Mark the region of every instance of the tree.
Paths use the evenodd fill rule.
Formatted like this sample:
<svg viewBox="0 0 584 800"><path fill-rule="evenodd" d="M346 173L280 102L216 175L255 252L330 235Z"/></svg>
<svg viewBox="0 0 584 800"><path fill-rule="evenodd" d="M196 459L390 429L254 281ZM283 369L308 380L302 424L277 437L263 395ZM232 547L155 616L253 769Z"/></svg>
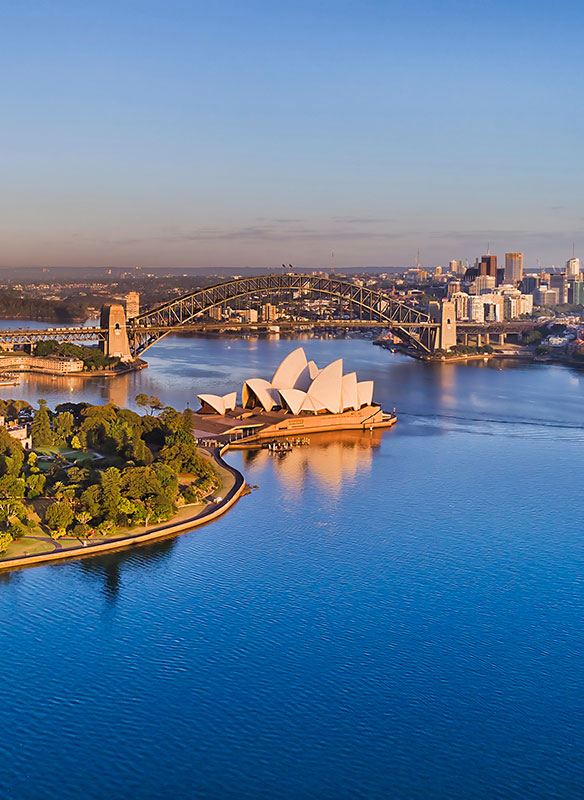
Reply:
<svg viewBox="0 0 584 800"><path fill-rule="evenodd" d="M29 499L33 499L42 496L46 481L46 477L38 472L38 474L30 474L26 480L26 495Z"/></svg>
<svg viewBox="0 0 584 800"><path fill-rule="evenodd" d="M0 531L0 553L4 553L9 545L12 541L12 537L9 532Z"/></svg>
<svg viewBox="0 0 584 800"><path fill-rule="evenodd" d="M39 400L39 409L35 412L33 422L31 427L31 431L33 447L50 446L53 442L53 433L51 429L49 413L46 404L46 400Z"/></svg>
<svg viewBox="0 0 584 800"><path fill-rule="evenodd" d="M118 508L121 496L121 478L120 471L115 467L110 467L101 473L100 479L101 487L101 502L103 515L107 519L115 521L118 515Z"/></svg>
<svg viewBox="0 0 584 800"><path fill-rule="evenodd" d="M140 408L146 408L149 403L149 396L145 393L140 393L135 396L135 401L136 405Z"/></svg>
<svg viewBox="0 0 584 800"><path fill-rule="evenodd" d="M98 485L94 484L86 489L81 495L80 500L82 508L90 514L90 518L96 518L100 516L101 512L101 491Z"/></svg>
<svg viewBox="0 0 584 800"><path fill-rule="evenodd" d="M68 440L72 433L73 429L74 419L72 413L68 411L65 411L58 414L53 421L53 434L55 443L62 445L66 445Z"/></svg>
<svg viewBox="0 0 584 800"><path fill-rule="evenodd" d="M183 420L182 429L188 433L188 434L193 435L195 424L195 415L191 408L186 408L182 414Z"/></svg>
<svg viewBox="0 0 584 800"><path fill-rule="evenodd" d="M67 529L71 524L74 518L73 511L67 503L60 501L55 501L47 507L44 519L45 523L54 537L65 535Z"/></svg>
<svg viewBox="0 0 584 800"><path fill-rule="evenodd" d="M71 443L71 447L74 449L78 450L82 450L83 448L82 443L78 435L76 434L72 436Z"/></svg>
<svg viewBox="0 0 584 800"><path fill-rule="evenodd" d="M150 410L151 415L155 410L160 410L164 407L160 399L156 395L151 395L148 401L148 405Z"/></svg>

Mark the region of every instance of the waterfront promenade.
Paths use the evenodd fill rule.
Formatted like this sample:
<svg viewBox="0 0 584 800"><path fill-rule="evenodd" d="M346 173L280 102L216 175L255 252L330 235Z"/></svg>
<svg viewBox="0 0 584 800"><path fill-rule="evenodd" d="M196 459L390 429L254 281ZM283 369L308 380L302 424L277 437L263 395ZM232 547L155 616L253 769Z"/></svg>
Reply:
<svg viewBox="0 0 584 800"><path fill-rule="evenodd" d="M169 521L163 524L144 526L133 529L127 533L95 539L78 539L76 545L69 541L65 544L48 536L32 538L45 544L50 550L0 558L0 572L74 558L81 558L145 544L191 530L216 519L233 506L245 491L245 480L242 474L224 461L222 455L229 447L225 446L201 450L212 460L221 478L221 488L215 493L221 500L210 500L203 504L182 506Z"/></svg>

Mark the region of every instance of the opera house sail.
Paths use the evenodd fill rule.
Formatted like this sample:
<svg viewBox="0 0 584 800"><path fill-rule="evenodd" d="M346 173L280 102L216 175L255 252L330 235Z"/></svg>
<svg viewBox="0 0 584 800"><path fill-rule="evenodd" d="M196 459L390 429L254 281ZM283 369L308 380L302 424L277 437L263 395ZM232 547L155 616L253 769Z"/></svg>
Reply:
<svg viewBox="0 0 584 800"><path fill-rule="evenodd" d="M200 436L212 436L225 441L241 440L242 444L275 437L336 430L362 430L392 426L396 420L395 414L386 414L373 399L373 381L358 381L355 371L343 375L343 360L337 359L320 370L314 361L308 361L303 348L297 348L286 356L276 370L271 381L261 378L245 379L241 393L241 404L237 405L237 392L232 391L225 395L203 394L197 395L201 406L196 416L196 433Z"/></svg>

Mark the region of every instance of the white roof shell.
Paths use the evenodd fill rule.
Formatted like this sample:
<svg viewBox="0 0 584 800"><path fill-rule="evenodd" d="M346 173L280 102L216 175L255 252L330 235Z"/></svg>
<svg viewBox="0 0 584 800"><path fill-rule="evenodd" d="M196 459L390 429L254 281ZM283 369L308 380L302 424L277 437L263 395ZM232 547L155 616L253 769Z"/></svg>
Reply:
<svg viewBox="0 0 584 800"><path fill-rule="evenodd" d="M374 383L373 381L364 381L357 383L357 388L359 403L359 407L362 407L366 405L370 405L372 403L372 399Z"/></svg>
<svg viewBox="0 0 584 800"><path fill-rule="evenodd" d="M298 379L307 368L307 360L303 348L297 348L288 355L281 363L277 369L272 380L272 387L279 389L290 389L297 388Z"/></svg>
<svg viewBox="0 0 584 800"><path fill-rule="evenodd" d="M258 378L254 378L244 382L242 393L242 404L244 408L252 407L260 404L266 411L270 411L277 404L279 399L277 392L268 381Z"/></svg>
<svg viewBox="0 0 584 800"><path fill-rule="evenodd" d="M315 404L321 406L332 413L340 413L342 410L341 404L342 392L342 359L338 359L321 370L310 386L308 392L308 394Z"/></svg>
<svg viewBox="0 0 584 800"><path fill-rule="evenodd" d="M357 386L357 377L355 372L352 372L342 376L342 410L346 410L350 409L357 410L360 408Z"/></svg>
<svg viewBox="0 0 584 800"><path fill-rule="evenodd" d="M205 404L211 407L216 413L221 415L234 409L236 405L236 391L222 396L210 394L204 394L196 395L201 405Z"/></svg>

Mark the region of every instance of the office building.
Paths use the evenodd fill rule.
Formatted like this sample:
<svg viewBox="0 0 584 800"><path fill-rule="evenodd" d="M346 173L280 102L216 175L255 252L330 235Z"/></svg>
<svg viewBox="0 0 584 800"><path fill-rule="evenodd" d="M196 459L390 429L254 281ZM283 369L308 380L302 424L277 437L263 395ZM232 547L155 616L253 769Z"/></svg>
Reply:
<svg viewBox="0 0 584 800"><path fill-rule="evenodd" d="M471 287L471 293L476 294L480 294L485 292L489 292L495 288L496 282L495 278L489 275L480 274L474 281Z"/></svg>
<svg viewBox="0 0 584 800"><path fill-rule="evenodd" d="M570 285L569 294L569 298L568 302L575 305L584 305L584 281L573 281Z"/></svg>
<svg viewBox="0 0 584 800"><path fill-rule="evenodd" d="M460 321L469 319L469 295L463 292L457 292L451 296L451 300L454 304L456 319Z"/></svg>
<svg viewBox="0 0 584 800"><path fill-rule="evenodd" d="M566 272L569 277L578 277L580 274L580 259L573 257L566 262Z"/></svg>
<svg viewBox="0 0 584 800"><path fill-rule="evenodd" d="M481 260L479 265L480 275L486 275L490 276L496 280L497 274L497 256L488 254L481 257Z"/></svg>
<svg viewBox="0 0 584 800"><path fill-rule="evenodd" d="M507 283L515 284L522 280L523 276L523 254L518 252L505 253L505 260L504 281Z"/></svg>
<svg viewBox="0 0 584 800"><path fill-rule="evenodd" d="M550 276L550 288L558 291L558 304L566 304L568 300L568 288L567 277L565 273L555 273Z"/></svg>
<svg viewBox="0 0 584 800"><path fill-rule="evenodd" d="M546 284L542 284L539 288L534 291L533 295L535 304L542 307L552 307L558 304L558 299L559 297L558 290L549 288Z"/></svg>
<svg viewBox="0 0 584 800"><path fill-rule="evenodd" d="M258 323L258 311L255 309L246 309L240 312L244 322L249 323Z"/></svg>
<svg viewBox="0 0 584 800"><path fill-rule="evenodd" d="M477 322L484 322L484 302L482 297L478 296L469 296L468 307L468 317L470 321Z"/></svg>
<svg viewBox="0 0 584 800"><path fill-rule="evenodd" d="M539 286L540 282L540 276L532 274L529 274L524 276L521 282L520 287L521 291L525 294L529 294L533 293L535 289Z"/></svg>
<svg viewBox="0 0 584 800"><path fill-rule="evenodd" d="M262 311L261 315L262 321L271 322L275 320L277 316L277 306L271 303L267 303L262 306Z"/></svg>

